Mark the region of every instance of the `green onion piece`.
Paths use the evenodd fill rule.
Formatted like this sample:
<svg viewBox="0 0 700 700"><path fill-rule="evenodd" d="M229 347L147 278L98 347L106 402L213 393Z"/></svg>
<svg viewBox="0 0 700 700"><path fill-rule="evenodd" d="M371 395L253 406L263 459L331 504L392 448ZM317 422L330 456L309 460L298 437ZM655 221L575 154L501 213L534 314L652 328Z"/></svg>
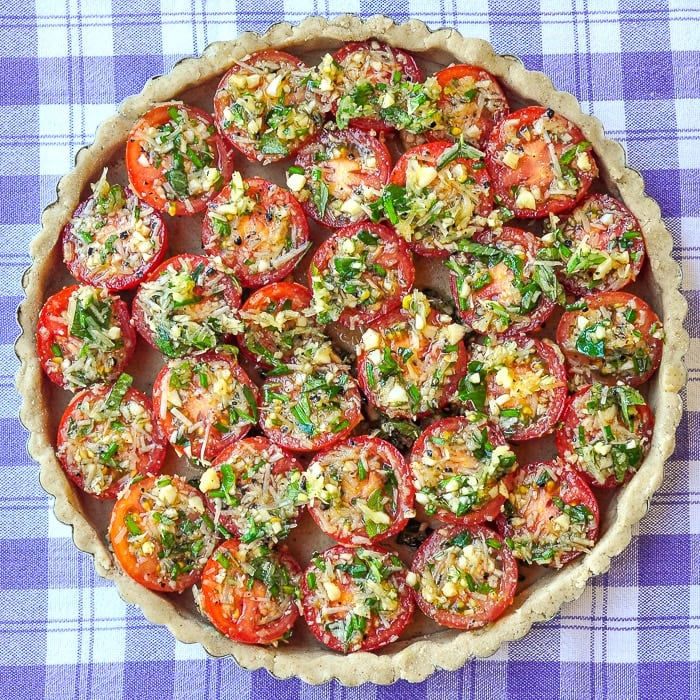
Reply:
<svg viewBox="0 0 700 700"><path fill-rule="evenodd" d="M118 410L126 394L133 382L133 377L126 373L122 373L112 387L105 402L105 409L112 412Z"/></svg>

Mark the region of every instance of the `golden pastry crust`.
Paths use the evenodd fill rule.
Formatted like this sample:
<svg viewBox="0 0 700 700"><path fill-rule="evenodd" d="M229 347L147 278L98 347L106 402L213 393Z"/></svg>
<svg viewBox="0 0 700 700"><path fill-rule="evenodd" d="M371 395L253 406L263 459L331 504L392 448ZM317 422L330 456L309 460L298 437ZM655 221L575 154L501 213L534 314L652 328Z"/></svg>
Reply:
<svg viewBox="0 0 700 700"><path fill-rule="evenodd" d="M115 115L99 127L94 143L77 153L75 169L59 181L57 201L42 213L42 231L30 244L33 263L23 279L27 295L18 312L23 334L15 347L22 364L16 380L23 397L21 420L30 431L29 452L41 466L41 484L54 498L57 519L72 525L76 547L93 555L97 573L115 582L123 599L140 606L153 623L167 625L181 642L199 642L213 656L232 655L244 669L265 668L278 678L296 676L312 684L336 678L345 685L423 680L437 668L458 669L471 657L489 656L504 642L525 636L533 623L553 617L564 602L580 597L589 578L607 570L611 559L629 544L632 528L646 512L649 500L662 481L664 461L671 455L682 406L679 393L686 380L682 357L689 344L683 325L688 306L679 291L680 271L671 256L671 236L662 223L658 205L646 195L640 174L626 167L622 146L606 139L599 121L583 114L574 96L556 90L544 74L526 70L514 56L497 56L485 41L465 38L448 28L432 32L418 20L399 25L379 15L364 21L348 14L331 21L313 17L296 26L277 24L263 35L245 33L235 40L210 45L200 58L183 60L167 75L149 81L141 93L126 100ZM175 98L209 109L218 77L240 58L254 51L273 47L291 52L311 63L350 40L365 40L376 37L413 53L427 73L454 62L472 63L484 67L501 81L514 108L535 103L546 105L578 124L597 152L604 187L624 202L640 220L650 261L637 284L664 322L666 340L663 361L648 390L648 399L656 417L656 428L649 455L632 482L602 502L602 536L591 552L559 571L538 571L521 584L513 606L498 621L477 632L460 632L439 627L424 619L415 619L400 640L377 654L364 652L342 657L320 646L306 629L298 627L291 643L277 648L240 645L220 635L196 610L191 595L167 597L148 591L125 576L114 562L105 538L110 509L76 493L62 471L54 454L55 429L70 396L51 385L42 374L35 351L36 321L44 299L71 279L63 271L59 241L62 228L105 165L125 183L122 147L134 121L155 104ZM303 555L328 543L307 517L293 535L289 547ZM135 385L148 386L161 359L142 347L136 360L144 367ZM187 222L172 220L173 253L201 245L186 235ZM240 156L235 163L249 175L263 173L259 166L242 163Z"/></svg>

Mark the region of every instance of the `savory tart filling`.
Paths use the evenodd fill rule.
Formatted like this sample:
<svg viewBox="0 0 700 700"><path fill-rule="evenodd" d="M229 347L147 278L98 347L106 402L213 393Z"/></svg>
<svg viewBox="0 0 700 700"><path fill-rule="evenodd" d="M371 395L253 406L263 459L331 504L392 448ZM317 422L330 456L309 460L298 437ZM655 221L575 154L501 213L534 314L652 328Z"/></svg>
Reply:
<svg viewBox="0 0 700 700"><path fill-rule="evenodd" d="M371 403L390 417L413 418L442 407L447 403L465 368L465 351L462 339L465 333L464 326L453 323L451 317L432 310L425 294L415 290L403 298L401 310L385 315L365 331L358 346L358 375L363 391Z"/></svg>
<svg viewBox="0 0 700 700"><path fill-rule="evenodd" d="M348 547L339 545L314 556L304 574L302 585L302 603L304 615L311 632L322 642L332 649L346 653L362 650L368 651L395 641L411 619L414 605L410 589L406 583L405 567L397 555L382 549L365 547Z"/></svg>
<svg viewBox="0 0 700 700"><path fill-rule="evenodd" d="M290 531L295 525L303 499L302 467L294 458L277 445L264 437L251 437L239 440L219 452L212 465L202 475L199 482L199 489L215 502L215 518L226 530L237 535L243 544L259 540L276 542L287 537Z"/></svg>
<svg viewBox="0 0 700 700"><path fill-rule="evenodd" d="M182 254L164 262L139 288L134 301L133 310L136 326L145 339L165 355L173 358L193 352L213 349L217 344L241 331L241 324L236 315L240 300L240 288L236 280L219 261L192 254Z"/></svg>

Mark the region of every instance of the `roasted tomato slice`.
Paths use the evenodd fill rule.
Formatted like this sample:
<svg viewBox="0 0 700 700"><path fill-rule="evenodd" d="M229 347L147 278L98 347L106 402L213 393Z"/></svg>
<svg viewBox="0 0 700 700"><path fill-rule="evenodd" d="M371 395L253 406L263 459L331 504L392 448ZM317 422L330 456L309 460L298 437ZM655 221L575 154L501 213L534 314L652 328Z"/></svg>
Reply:
<svg viewBox="0 0 700 700"><path fill-rule="evenodd" d="M645 244L639 223L634 215L621 202L607 194L595 194L590 196L563 219L553 215L543 223L545 250L539 254L542 259L556 261L555 273L568 292L580 296L596 291L616 291L635 280L641 270L645 256Z"/></svg>
<svg viewBox="0 0 700 700"><path fill-rule="evenodd" d="M519 335L494 343L471 343L466 350L469 357L466 376L460 383L457 397L471 409L486 412L490 419L499 425L508 440L521 441L540 437L552 432L562 413L567 396L567 377L562 354L553 342Z"/></svg>
<svg viewBox="0 0 700 700"><path fill-rule="evenodd" d="M200 489L214 502L214 510L219 516L219 524L229 532L239 537L244 544L258 540L277 541L286 537L295 525L300 509L302 488L300 482L302 467L296 459L266 437L259 436L244 438L234 442L219 452L210 468L205 471L200 480Z"/></svg>
<svg viewBox="0 0 700 700"><path fill-rule="evenodd" d="M450 271L450 288L460 317L471 330L487 335L511 335L537 329L553 312L557 299L561 297L551 270L536 259L542 247L541 241L528 231L506 226L497 231L486 231L475 235L473 240L463 241L460 245L461 252L454 255L446 264Z"/></svg>
<svg viewBox="0 0 700 700"><path fill-rule="evenodd" d="M465 328L452 322L451 318L432 309L425 295L416 290L403 299L402 308L379 318L364 333L358 347L358 381L369 402L392 418L414 418L442 408L451 398L466 369L466 351L462 340L465 332Z"/></svg>
<svg viewBox="0 0 700 700"><path fill-rule="evenodd" d="M599 510L597 500L589 487L578 473L557 461L532 463L521 467L514 473L514 480L507 500L496 524L516 558L528 564L533 563L558 568L591 549L596 541L599 524Z"/></svg>
<svg viewBox="0 0 700 700"><path fill-rule="evenodd" d="M654 416L644 398L636 389L621 383L612 386L596 383L582 388L570 397L563 414L560 426L555 434L557 449L562 460L583 475L590 484L597 487L612 488L629 480L636 472L650 448L654 426Z"/></svg>
<svg viewBox="0 0 700 700"><path fill-rule="evenodd" d="M445 257L459 249L459 244L485 228L493 203L488 173L480 152L470 147L443 141L435 141L410 148L400 157L393 169L387 187L378 203L384 216L415 252L428 257Z"/></svg>
<svg viewBox="0 0 700 700"><path fill-rule="evenodd" d="M208 350L231 338L240 331L241 325L235 315L241 301L241 290L237 279L222 263L198 255L184 253L167 259L141 284L134 299L132 309L134 325L140 334L148 343L168 357L177 357L196 351Z"/></svg>
<svg viewBox="0 0 700 700"><path fill-rule="evenodd" d="M349 435L361 420L361 395L355 380L351 377L346 366L333 362L321 364L294 365L289 368L289 372L280 376L269 376L263 384L260 411L260 427L269 438L281 446L293 451L304 452L316 451L330 446Z"/></svg>
<svg viewBox="0 0 700 700"><path fill-rule="evenodd" d="M154 107L136 122L127 139L126 152L126 168L131 187L137 196L158 211L172 215L190 215L204 210L207 203L231 177L232 160L224 141L216 130L211 116L202 110L179 102L172 102Z"/></svg>
<svg viewBox="0 0 700 700"><path fill-rule="evenodd" d="M380 547L353 547L337 545L313 557L302 578L302 603L303 613L310 630L319 641L336 651L347 653L377 649L395 641L411 620L415 608L411 588L407 585L405 567L397 555Z"/></svg>
<svg viewBox="0 0 700 700"><path fill-rule="evenodd" d="M267 164L278 161L294 154L303 143L313 135L320 120L319 108L305 87L305 80L309 70L302 61L288 53L272 49L255 52L236 62L222 78L214 96L214 112L216 124L221 132L248 160Z"/></svg>
<svg viewBox="0 0 700 700"><path fill-rule="evenodd" d="M123 373L113 385L103 385L84 390L75 396L66 408L59 425L56 453L62 467L70 479L83 491L98 498L108 499L115 498L126 483L138 474L159 473L165 458L167 442L154 419L150 399L131 387L132 377Z"/></svg>
<svg viewBox="0 0 700 700"><path fill-rule="evenodd" d="M442 117L442 128L427 133L436 140L448 140L455 141L461 138L478 148L483 146L497 122L509 113L509 104L497 79L487 71L474 65L458 64L439 71L434 75L441 88L438 104Z"/></svg>
<svg viewBox="0 0 700 700"><path fill-rule="evenodd" d="M349 545L368 544L386 539L400 532L413 514L414 491L408 466L401 453L391 444L379 438L365 435L346 439L314 457L304 473L310 513L320 528L338 542Z"/></svg>
<svg viewBox="0 0 700 700"><path fill-rule="evenodd" d="M575 386L598 381L611 385L620 382L635 386L639 386L648 380L658 368L663 350L663 328L657 315L645 301L634 295L622 291L591 294L582 298L579 303L580 308L563 313L556 331L556 340L566 357L571 381Z"/></svg>
<svg viewBox="0 0 700 700"><path fill-rule="evenodd" d="M591 145L578 127L563 116L541 106L530 106L512 113L497 123L486 144L486 164L490 173L498 203L508 208L518 218L539 218L571 209L584 197L592 182L598 176L598 169Z"/></svg>
<svg viewBox="0 0 700 700"><path fill-rule="evenodd" d="M136 336L131 324L128 308L124 302L104 289L86 285L74 285L64 288L46 300L39 314L37 329L37 353L42 368L51 381L67 390L76 391L94 384L114 382L125 369L134 353Z"/></svg>
<svg viewBox="0 0 700 700"><path fill-rule="evenodd" d="M338 321L352 328L368 323L380 316L399 307L404 296L411 290L415 277L415 271L411 254L406 245L392 230L380 224L358 223L337 230L321 244L314 255L309 268L309 282L313 295L313 306L320 324Z"/></svg>
<svg viewBox="0 0 700 700"><path fill-rule="evenodd" d="M424 613L443 626L460 629L473 629L482 627L498 618L512 604L518 579L517 563L501 536L483 525L453 525L436 531L427 538L416 553L412 563L408 581L414 588L417 605Z"/></svg>
<svg viewBox="0 0 700 700"><path fill-rule="evenodd" d="M108 532L114 555L126 574L145 587L163 593L181 592L197 582L206 563L216 547L217 539L214 529L213 515L207 510L202 494L178 475L154 475L132 481L131 485L121 492L112 511Z"/></svg>
<svg viewBox="0 0 700 700"><path fill-rule="evenodd" d="M501 430L487 421L483 414L475 413L447 418L432 423L415 442L409 460L417 501L428 515L449 523L472 524L494 519L498 514L508 492L509 474L517 467L515 454L508 445Z"/></svg>
<svg viewBox="0 0 700 700"><path fill-rule="evenodd" d="M258 388L238 363L228 354L211 351L206 353L193 355L169 360L156 377L153 388L154 403L156 418L168 440L179 455L184 455L196 464L205 464L211 461L220 450L247 434L258 421Z"/></svg>
<svg viewBox="0 0 700 700"><path fill-rule="evenodd" d="M203 220L202 240L205 252L211 256L218 256L233 272L244 287L255 288L281 280L291 273L309 247L309 233L307 221L300 205L290 193L272 182L256 177L245 180L236 171L229 184L208 204L207 214Z"/></svg>
<svg viewBox="0 0 700 700"><path fill-rule="evenodd" d="M333 54L333 63L340 68L333 82L339 98L333 110L340 114L342 123L349 120L351 126L369 131L390 131L394 126L393 122L380 118L375 100L371 99L375 91L381 96L384 87L405 82L418 83L422 82L422 72L412 55L407 52L376 40L361 42L348 42Z"/></svg>
<svg viewBox="0 0 700 700"><path fill-rule="evenodd" d="M197 601L200 610L219 631L234 641L249 644L272 644L289 638L300 612L299 607L301 567L285 548L271 548L261 543L245 544L231 538L220 545L206 564L202 573L201 588Z"/></svg>
<svg viewBox="0 0 700 700"><path fill-rule="evenodd" d="M72 275L85 284L104 287L111 291L119 291L132 288L163 259L167 246L167 233L163 217L146 203L138 199L131 190L120 185L108 185L106 168L101 178L92 187L94 193L80 204L62 231L63 258Z"/></svg>
<svg viewBox="0 0 700 700"><path fill-rule="evenodd" d="M312 306L312 294L306 286L292 282L279 282L262 287L251 294L241 307L239 315L244 324L244 329L238 337L238 343L241 353L263 370L270 370L292 362L295 357L308 359L318 362L322 356L328 360L331 355L330 341L316 321Z"/></svg>
<svg viewBox="0 0 700 700"><path fill-rule="evenodd" d="M387 147L378 138L357 129L346 129L336 131L324 130L302 148L296 156L294 164L287 171L287 186L302 205L307 214L320 223L333 228L345 226L368 218L370 205L378 199L391 171L391 158Z"/></svg>

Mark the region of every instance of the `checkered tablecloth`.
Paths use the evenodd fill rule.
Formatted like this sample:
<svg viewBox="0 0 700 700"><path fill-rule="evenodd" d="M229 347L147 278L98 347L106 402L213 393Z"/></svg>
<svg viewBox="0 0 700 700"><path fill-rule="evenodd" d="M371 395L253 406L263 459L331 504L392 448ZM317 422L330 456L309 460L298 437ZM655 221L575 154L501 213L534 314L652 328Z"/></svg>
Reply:
<svg viewBox="0 0 700 700"><path fill-rule="evenodd" d="M697 0L474 0L454 2L350 0L336 4L319 0L186 0L62 0L7 0L0 8L0 265L0 473L0 697L110 700L230 698L238 700L337 699L521 699L698 700L700 693L700 325L700 6ZM503 646L493 657L469 662L458 672L437 672L423 683L344 688L333 682L316 688L296 680L278 681L264 671L244 672L230 659L209 659L201 647L177 642L166 629L151 625L138 609L121 602L113 585L96 577L91 559L73 546L70 529L53 518L52 501L39 486L37 465L27 456L14 379L18 366L12 347L19 332L14 313L22 297L21 275L30 262L28 244L38 231L41 210L53 201L59 177L71 168L76 150L92 140L97 125L151 76L167 72L180 57L199 54L212 41L232 38L244 30L262 31L279 20L297 22L314 13L331 17L340 10L366 16L381 12L399 21L417 17L433 28L448 26L491 41L498 52L519 55L528 68L546 71L558 88L572 92L606 127L607 135L625 145L630 165L643 173L649 193L658 201L675 243L674 255L685 273L682 290L690 303L687 408L678 432L676 452L666 465L666 477L626 551L613 560L609 573L592 580L579 600L564 606L554 620L536 625L524 639Z"/></svg>

